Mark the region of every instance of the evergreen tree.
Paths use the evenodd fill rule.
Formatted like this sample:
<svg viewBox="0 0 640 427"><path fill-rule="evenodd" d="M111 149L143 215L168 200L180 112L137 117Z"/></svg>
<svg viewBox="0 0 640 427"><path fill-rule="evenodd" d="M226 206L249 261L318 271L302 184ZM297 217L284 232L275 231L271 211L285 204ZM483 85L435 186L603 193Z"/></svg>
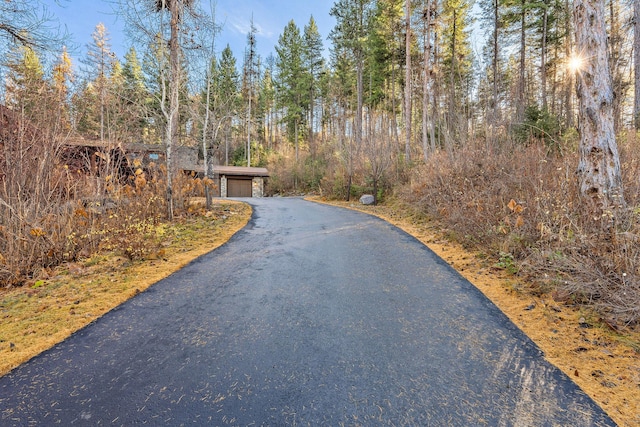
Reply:
<svg viewBox="0 0 640 427"><path fill-rule="evenodd" d="M402 28L404 19L403 0L378 0L373 19L370 20L370 35L368 39L368 69L370 105L373 109L381 107L390 113L391 119L391 136L400 150L397 120L398 114L398 106L403 105L399 97L401 93L399 86L403 80L401 75L402 59L406 47L403 43L404 38ZM379 104L384 101L384 105Z"/></svg>
<svg viewBox="0 0 640 427"><path fill-rule="evenodd" d="M68 53L66 47L63 47L63 50L58 60L53 67L53 83L55 94L55 101L58 106L57 110L57 122L60 128L63 129L68 130L70 124L69 119L69 89L68 85L72 82L74 78L71 58Z"/></svg>
<svg viewBox="0 0 640 427"><path fill-rule="evenodd" d="M362 131L364 82L363 81L365 53L365 45L367 34L369 16L372 11L373 2L369 0L338 0L331 9L330 13L336 20L336 25L332 31L330 37L334 44L334 49L351 56L355 67L356 77L356 95L357 103L355 111L354 128L355 145L360 145L362 141Z"/></svg>
<svg viewBox="0 0 640 427"><path fill-rule="evenodd" d="M469 83L472 77L472 55L469 36L471 21L469 14L471 3L467 0L444 0L442 18L443 24L442 34L444 75L448 81L444 82L448 88L447 109L447 127L449 135L458 138L466 134L466 125L469 105L468 100L470 93Z"/></svg>
<svg viewBox="0 0 640 427"><path fill-rule="evenodd" d="M229 165L229 159L233 118L237 113L240 103L239 82L240 78L236 64L236 60L228 43L221 53L218 67L213 86L214 107L217 112L216 116L220 118L225 145L225 153L224 164Z"/></svg>
<svg viewBox="0 0 640 427"><path fill-rule="evenodd" d="M307 76L307 80L306 84L308 93L308 104L307 108L309 115L308 122L309 128L308 132L310 145L314 151L315 149L314 141L315 125L316 100L319 95L319 79L324 68L323 47L322 39L313 16L311 16L309 22L304 28L302 52L302 60L304 69Z"/></svg>
<svg viewBox="0 0 640 427"><path fill-rule="evenodd" d="M252 17L250 25L250 29L247 35L247 48L245 53L245 57L243 69L243 86L242 91L246 104L246 143L245 150L247 166L251 166L251 156L252 146L251 142L252 130L252 121L254 105L256 100L255 86L259 76L259 66L260 58L257 52L257 42L256 38L257 30Z"/></svg>
<svg viewBox="0 0 640 427"><path fill-rule="evenodd" d="M485 84L483 92L486 119L485 124L488 133L487 138L493 141L493 133L500 120L501 113L500 106L503 95L504 88L499 84L504 80L501 77L503 60L500 43L501 31L504 25L500 12L501 0L484 0L480 5L482 10L481 21L481 25L489 35L489 41L483 50L486 65L485 74L482 83Z"/></svg>
<svg viewBox="0 0 640 427"><path fill-rule="evenodd" d="M397 38L402 18L402 0L379 0L370 20L369 34L367 41L366 75L368 80L367 96L365 103L372 108L377 108L386 100L391 100L395 93L388 93L389 87L394 92L395 80L395 68L398 54L401 49ZM384 108L391 109L390 105Z"/></svg>
<svg viewBox="0 0 640 427"><path fill-rule="evenodd" d="M413 114L412 113L412 59L412 29L411 25L412 7L411 0L405 0L405 86L405 98L404 102L405 124L405 161L410 162L412 127Z"/></svg>
<svg viewBox="0 0 640 427"><path fill-rule="evenodd" d="M16 110L31 117L39 112L42 106L42 102L45 98L49 89L44 77L44 70L38 54L31 47L25 46L19 46L12 51L9 56L8 67L9 71L6 86L6 93L7 105Z"/></svg>
<svg viewBox="0 0 640 427"><path fill-rule="evenodd" d="M260 89L260 95L259 100L260 108L263 112L264 119L263 128L264 140L269 149L273 149L275 128L276 88L275 75L275 58L271 53L266 59L266 65Z"/></svg>
<svg viewBox="0 0 640 427"><path fill-rule="evenodd" d="M531 21L532 12L537 8L537 4L532 0L502 0L503 9L501 14L506 31L509 36L516 35L518 42L518 57L516 87L513 95L514 117L514 122L521 123L524 119L526 106L531 104L531 94L527 92L526 81L527 55L529 46L528 37L529 30L532 24Z"/></svg>
<svg viewBox="0 0 640 427"><path fill-rule="evenodd" d="M98 94L99 104L99 134L100 140L104 140L105 136L107 99L108 95L108 78L114 64L115 54L111 51L110 37L106 28L103 23L99 23L92 34L92 43L88 45L87 56L85 61L86 67L85 71L87 80L92 82Z"/></svg>
<svg viewBox="0 0 640 427"><path fill-rule="evenodd" d="M124 56L125 63L122 66L123 86L120 95L123 98L127 113L131 118L129 132L129 140L135 141L142 137L148 132L147 109L147 105L149 101L149 95L146 87L144 74L141 63L139 62L136 49L132 46Z"/></svg>
<svg viewBox="0 0 640 427"><path fill-rule="evenodd" d="M308 103L307 80L308 74L303 65L303 40L299 29L292 19L287 25L279 38L276 48L277 55L276 60L278 90L277 94L278 102L284 113L283 121L286 123L289 140L295 145L296 162L299 155L299 129L304 122L305 114L305 107Z"/></svg>

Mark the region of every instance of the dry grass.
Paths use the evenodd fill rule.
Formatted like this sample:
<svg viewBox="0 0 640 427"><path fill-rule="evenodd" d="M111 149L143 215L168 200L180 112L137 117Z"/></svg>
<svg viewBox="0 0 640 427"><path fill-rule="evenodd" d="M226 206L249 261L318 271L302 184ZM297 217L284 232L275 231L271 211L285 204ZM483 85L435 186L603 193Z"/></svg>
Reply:
<svg viewBox="0 0 640 427"><path fill-rule="evenodd" d="M197 204L190 207L191 212L172 225L159 223L155 229L161 238L161 248L153 253L147 254L143 260L133 260L113 252L99 253L90 258L64 264L27 286L0 291L0 376L66 338L123 302L184 266L197 257L210 251L223 244L247 223L251 215L251 209L248 205L230 201L217 201L212 210L206 213Z"/></svg>
<svg viewBox="0 0 640 427"><path fill-rule="evenodd" d="M355 209L375 215L397 226L417 238L450 264L481 291L527 335L540 347L549 361L564 372L605 410L618 425L631 427L640 425L640 331L628 329L623 333L615 332L603 323L596 322L593 312L579 307L555 302L550 294L533 295L526 290L530 287L519 278L496 266L495 260L488 259L486 255L465 248L461 245L452 241L447 231L443 231L442 224L430 219L410 206L397 202L382 206L363 206L359 204L331 201L335 205Z"/></svg>

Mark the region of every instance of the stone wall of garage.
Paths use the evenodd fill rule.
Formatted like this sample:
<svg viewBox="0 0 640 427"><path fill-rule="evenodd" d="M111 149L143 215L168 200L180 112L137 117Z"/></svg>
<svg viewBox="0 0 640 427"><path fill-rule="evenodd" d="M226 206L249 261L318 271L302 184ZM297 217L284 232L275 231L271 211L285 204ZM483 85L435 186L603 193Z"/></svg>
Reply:
<svg viewBox="0 0 640 427"><path fill-rule="evenodd" d="M262 177L254 177L252 181L252 197L259 198L263 197L264 195L264 178Z"/></svg>

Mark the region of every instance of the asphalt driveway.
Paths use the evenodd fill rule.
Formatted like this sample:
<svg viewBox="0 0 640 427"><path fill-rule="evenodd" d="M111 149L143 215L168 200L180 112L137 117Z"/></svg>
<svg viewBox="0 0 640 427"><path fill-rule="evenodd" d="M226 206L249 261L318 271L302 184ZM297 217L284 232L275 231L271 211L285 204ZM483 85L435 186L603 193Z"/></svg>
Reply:
<svg viewBox="0 0 640 427"><path fill-rule="evenodd" d="M561 426L593 426L616 425L569 378L545 361L539 349L474 287L417 240L382 220L360 213L296 199L250 199L255 211L251 223L222 247L198 260L119 307L61 344L0 379L0 425L272 425Z"/></svg>

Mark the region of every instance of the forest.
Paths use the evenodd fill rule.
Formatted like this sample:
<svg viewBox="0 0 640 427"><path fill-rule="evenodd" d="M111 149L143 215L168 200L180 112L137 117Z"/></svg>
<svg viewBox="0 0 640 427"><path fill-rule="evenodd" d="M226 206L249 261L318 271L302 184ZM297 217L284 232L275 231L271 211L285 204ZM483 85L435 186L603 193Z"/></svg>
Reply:
<svg viewBox="0 0 640 427"><path fill-rule="evenodd" d="M449 237L481 253L496 267L523 278L530 293L552 295L556 301L592 307L612 328L634 327L640 319L640 221L638 132L640 121L640 1L615 0L337 0L330 10L336 24L329 34L321 34L312 15L306 23L289 22L280 35L274 52L264 58L258 54L253 20L243 52L235 52L221 39L214 13L195 0L118 0L119 11L126 24L131 47L122 59L113 52L108 28L97 23L85 57L73 59L63 46L65 37L45 23L52 17L34 12L30 1L14 0L0 4L0 38L2 87L0 94L0 280L4 287L22 285L46 269L102 251L120 251L132 259L144 259L153 244L149 236L157 224L189 213L189 199L213 194L212 165L258 166L270 169L269 195L313 194L348 201L366 193L415 216L438 220ZM203 166L200 174L181 172L173 156L182 146L196 147ZM162 146L165 161L149 164L128 160L127 149L139 144Z"/></svg>

